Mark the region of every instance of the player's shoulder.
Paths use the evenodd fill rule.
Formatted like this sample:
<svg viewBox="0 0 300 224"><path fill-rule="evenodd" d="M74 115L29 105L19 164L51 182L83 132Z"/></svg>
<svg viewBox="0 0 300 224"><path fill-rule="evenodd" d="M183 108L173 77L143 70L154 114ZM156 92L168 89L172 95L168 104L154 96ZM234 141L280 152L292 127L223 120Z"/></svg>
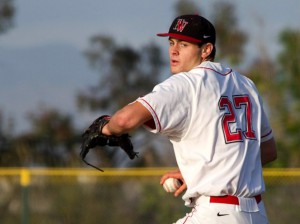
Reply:
<svg viewBox="0 0 300 224"><path fill-rule="evenodd" d="M234 76L235 76L241 79L243 79L253 83L253 81L248 77L236 70L225 64L223 64L215 62L205 61L195 68L194 70L199 73L213 73L224 77L229 76L227 77Z"/></svg>
<svg viewBox="0 0 300 224"><path fill-rule="evenodd" d="M171 82L177 82L179 84L185 84L183 83L187 82L189 76L188 73L190 72L179 72L181 73L174 74L169 77L166 81Z"/></svg>
<svg viewBox="0 0 300 224"><path fill-rule="evenodd" d="M190 82L186 73L185 72L181 72L181 73L174 74L169 77L155 86L154 89L157 90L159 89L164 90L173 91L183 89L189 89L187 88L190 84Z"/></svg>
<svg viewBox="0 0 300 224"><path fill-rule="evenodd" d="M224 65L220 63L208 61L205 61L203 62L192 70L191 72L195 72L201 74L201 73L206 74L213 74L222 76L226 76L230 75L233 71L233 69L228 66Z"/></svg>

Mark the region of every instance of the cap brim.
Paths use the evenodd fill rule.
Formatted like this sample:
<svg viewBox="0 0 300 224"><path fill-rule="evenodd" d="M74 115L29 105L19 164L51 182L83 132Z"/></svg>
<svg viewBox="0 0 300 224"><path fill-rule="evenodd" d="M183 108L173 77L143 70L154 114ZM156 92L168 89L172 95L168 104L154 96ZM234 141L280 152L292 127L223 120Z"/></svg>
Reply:
<svg viewBox="0 0 300 224"><path fill-rule="evenodd" d="M167 37L167 36L178 39L189 42L199 43L203 41L202 40L196 39L188 36L175 33L158 33L157 36L163 37Z"/></svg>

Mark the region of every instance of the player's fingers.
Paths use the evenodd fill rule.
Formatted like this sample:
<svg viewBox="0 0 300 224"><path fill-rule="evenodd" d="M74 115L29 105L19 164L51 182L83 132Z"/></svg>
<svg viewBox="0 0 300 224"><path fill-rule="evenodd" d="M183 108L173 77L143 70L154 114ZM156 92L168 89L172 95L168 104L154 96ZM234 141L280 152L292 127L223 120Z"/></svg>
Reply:
<svg viewBox="0 0 300 224"><path fill-rule="evenodd" d="M160 184L162 185L165 181L166 179L171 178L181 179L182 177L182 176L179 170L174 170L176 171L172 171L165 174L161 177Z"/></svg>
<svg viewBox="0 0 300 224"><path fill-rule="evenodd" d="M174 195L175 197L179 196L182 192L186 190L187 188L186 184L185 183L180 186L182 187L180 187L175 191Z"/></svg>
<svg viewBox="0 0 300 224"><path fill-rule="evenodd" d="M171 177L168 172L167 174L165 174L161 177L160 184L163 185L166 179L170 178Z"/></svg>

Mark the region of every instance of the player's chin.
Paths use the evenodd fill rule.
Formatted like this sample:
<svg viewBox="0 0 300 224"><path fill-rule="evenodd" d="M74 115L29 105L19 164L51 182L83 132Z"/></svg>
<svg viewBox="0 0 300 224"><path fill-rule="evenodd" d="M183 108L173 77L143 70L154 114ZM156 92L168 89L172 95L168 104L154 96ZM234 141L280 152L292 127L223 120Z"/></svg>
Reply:
<svg viewBox="0 0 300 224"><path fill-rule="evenodd" d="M170 66L170 70L172 74L176 74L182 72L182 69L177 66Z"/></svg>

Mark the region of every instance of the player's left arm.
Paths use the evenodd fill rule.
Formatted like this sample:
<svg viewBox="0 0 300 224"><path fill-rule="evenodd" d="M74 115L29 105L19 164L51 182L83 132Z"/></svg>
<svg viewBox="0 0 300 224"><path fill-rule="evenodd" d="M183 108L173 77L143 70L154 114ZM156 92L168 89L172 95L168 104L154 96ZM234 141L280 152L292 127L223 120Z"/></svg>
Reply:
<svg viewBox="0 0 300 224"><path fill-rule="evenodd" d="M271 139L261 143L261 159L262 165L265 165L277 159L277 151L276 144L274 138L271 138Z"/></svg>
<svg viewBox="0 0 300 224"><path fill-rule="evenodd" d="M151 114L142 104L137 101L135 102L127 105L121 109L116 112L111 118L108 124L103 127L102 132L105 135L121 135L129 132L137 128L142 125L149 120L153 118Z"/></svg>

